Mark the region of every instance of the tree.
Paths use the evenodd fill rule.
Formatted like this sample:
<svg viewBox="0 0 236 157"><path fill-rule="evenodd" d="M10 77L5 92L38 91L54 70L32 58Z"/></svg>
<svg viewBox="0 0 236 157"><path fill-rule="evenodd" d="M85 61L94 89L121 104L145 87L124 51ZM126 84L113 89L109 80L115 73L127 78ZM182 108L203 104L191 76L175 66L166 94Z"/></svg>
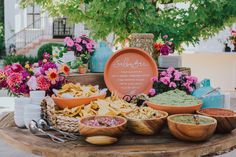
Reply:
<svg viewBox="0 0 236 157"><path fill-rule="evenodd" d="M132 33L153 33L157 39L161 35L167 34L174 39L174 42L178 48L182 42L195 44L202 38L206 38L213 35L224 28L226 26L230 25L236 21L236 0L22 0L21 3L23 7L35 3L39 4L53 16L65 16L70 18L74 22L83 22L92 30L91 35L96 38L104 38L111 32L118 36L118 40L122 40ZM178 2L184 3L189 6L186 8L180 8L174 7L167 9L160 9L163 4L174 3L174 4ZM82 8L85 3L86 9Z"/></svg>

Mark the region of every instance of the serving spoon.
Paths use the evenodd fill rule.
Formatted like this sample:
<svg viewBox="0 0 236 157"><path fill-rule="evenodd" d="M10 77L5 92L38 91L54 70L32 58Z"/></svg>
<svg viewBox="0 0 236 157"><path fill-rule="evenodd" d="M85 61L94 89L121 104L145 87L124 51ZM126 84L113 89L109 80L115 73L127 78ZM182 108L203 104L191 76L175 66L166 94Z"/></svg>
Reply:
<svg viewBox="0 0 236 157"><path fill-rule="evenodd" d="M50 137L52 141L56 142L57 143L62 143L66 142L65 140L58 137L50 133L44 131L40 128L38 126L36 121L32 120L29 125L29 129L32 134L36 135L37 133L38 132L39 132Z"/></svg>
<svg viewBox="0 0 236 157"><path fill-rule="evenodd" d="M78 138L79 137L75 135L70 133L65 132L55 128L52 126L50 126L48 122L44 119L40 119L38 122L39 126L38 124L39 128L40 128L44 130L53 130L57 132L58 132L63 135L65 139L70 140L77 140Z"/></svg>

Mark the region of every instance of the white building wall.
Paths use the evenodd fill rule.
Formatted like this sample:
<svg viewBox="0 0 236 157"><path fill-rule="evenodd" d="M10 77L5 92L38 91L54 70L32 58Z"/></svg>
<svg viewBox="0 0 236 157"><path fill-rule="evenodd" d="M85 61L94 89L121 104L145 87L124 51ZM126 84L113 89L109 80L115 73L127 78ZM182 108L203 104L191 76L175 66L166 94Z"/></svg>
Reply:
<svg viewBox="0 0 236 157"><path fill-rule="evenodd" d="M224 43L226 40L231 34L231 29L232 29L236 30L236 24L235 24L230 27L228 27L221 31L215 35L209 38L210 39L202 40L198 43L200 44L196 44L195 46L185 46L185 50L188 51L199 53L208 52L212 53L217 52L224 52L225 45L224 44ZM232 51L234 48L233 44L231 44L230 41L228 46L232 48L231 49Z"/></svg>

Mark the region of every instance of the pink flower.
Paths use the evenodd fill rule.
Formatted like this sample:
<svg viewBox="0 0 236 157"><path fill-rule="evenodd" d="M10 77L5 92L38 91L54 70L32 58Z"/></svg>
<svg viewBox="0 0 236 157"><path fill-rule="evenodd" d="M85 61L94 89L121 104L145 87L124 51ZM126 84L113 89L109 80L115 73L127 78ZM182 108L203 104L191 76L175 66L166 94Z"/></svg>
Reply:
<svg viewBox="0 0 236 157"><path fill-rule="evenodd" d="M87 44L87 41L86 40L82 40L83 45L84 44Z"/></svg>
<svg viewBox="0 0 236 157"><path fill-rule="evenodd" d="M15 64L12 64L11 68L13 72L19 72L23 71L23 69L22 65L18 63L13 63Z"/></svg>
<svg viewBox="0 0 236 157"><path fill-rule="evenodd" d="M182 72L179 72L177 69L174 73L174 80L178 81L179 80L180 80L181 75L182 77Z"/></svg>
<svg viewBox="0 0 236 157"><path fill-rule="evenodd" d="M190 86L187 88L190 93L193 92L193 88Z"/></svg>
<svg viewBox="0 0 236 157"><path fill-rule="evenodd" d="M59 74L57 70L58 69L55 69L49 68L47 72L46 70L45 73L47 78L53 85L56 84L57 81L59 81Z"/></svg>
<svg viewBox="0 0 236 157"><path fill-rule="evenodd" d="M93 49L88 49L88 53L89 51L90 53L94 51Z"/></svg>
<svg viewBox="0 0 236 157"><path fill-rule="evenodd" d="M8 66L5 66L4 70L6 75L8 76L13 72L10 65L6 65Z"/></svg>
<svg viewBox="0 0 236 157"><path fill-rule="evenodd" d="M90 44L95 45L95 41L94 41L91 39L89 39L89 43L92 43Z"/></svg>
<svg viewBox="0 0 236 157"><path fill-rule="evenodd" d="M74 45L76 46L76 50L80 52L83 50L82 46L78 44Z"/></svg>
<svg viewBox="0 0 236 157"><path fill-rule="evenodd" d="M21 73L18 73L14 72L10 74L7 78L7 83L10 88L13 88L17 86L21 86L20 85L22 82L23 78Z"/></svg>
<svg viewBox="0 0 236 157"><path fill-rule="evenodd" d="M175 87L177 87L175 82L170 82L169 87L177 88Z"/></svg>
<svg viewBox="0 0 236 157"><path fill-rule="evenodd" d="M197 77L191 76L186 76L187 81L191 84L193 83L197 83Z"/></svg>
<svg viewBox="0 0 236 157"><path fill-rule="evenodd" d="M50 84L45 77L41 75L42 76L37 77L36 82L37 80L37 88L41 90L48 90L50 88Z"/></svg>
<svg viewBox="0 0 236 157"><path fill-rule="evenodd" d="M67 41L67 46L69 47L73 47L74 45L74 41L71 39Z"/></svg>
<svg viewBox="0 0 236 157"><path fill-rule="evenodd" d="M65 43L66 43L70 40L72 39L69 37L65 37L64 42Z"/></svg>
<svg viewBox="0 0 236 157"><path fill-rule="evenodd" d="M77 43L79 43L83 40L79 37L78 37L75 39Z"/></svg>
<svg viewBox="0 0 236 157"><path fill-rule="evenodd" d="M168 35L164 35L163 38L163 39L167 39L168 37Z"/></svg>
<svg viewBox="0 0 236 157"><path fill-rule="evenodd" d="M156 76L155 76L151 78L152 83L153 82L157 82L158 81L158 77Z"/></svg>
<svg viewBox="0 0 236 157"><path fill-rule="evenodd" d="M37 90L37 83L36 78L37 77L33 76L28 80L27 85L28 85L30 90Z"/></svg>
<svg viewBox="0 0 236 157"><path fill-rule="evenodd" d="M156 93L155 89L151 88L149 91L149 94L152 96L154 96Z"/></svg>
<svg viewBox="0 0 236 157"><path fill-rule="evenodd" d="M90 43L87 43L86 46L87 49L92 49L93 47L94 46Z"/></svg>
<svg viewBox="0 0 236 157"><path fill-rule="evenodd" d="M40 68L34 68L33 71L34 75L37 76L41 75L41 68L43 67L38 67Z"/></svg>
<svg viewBox="0 0 236 157"><path fill-rule="evenodd" d="M167 72L166 71L162 71L160 75L162 76L166 76L167 74Z"/></svg>
<svg viewBox="0 0 236 157"><path fill-rule="evenodd" d="M166 85L168 85L170 82L170 77L161 77L160 79L160 83L161 82Z"/></svg>
<svg viewBox="0 0 236 157"><path fill-rule="evenodd" d="M170 67L166 70L168 74L172 74L175 70L175 68L171 67Z"/></svg>

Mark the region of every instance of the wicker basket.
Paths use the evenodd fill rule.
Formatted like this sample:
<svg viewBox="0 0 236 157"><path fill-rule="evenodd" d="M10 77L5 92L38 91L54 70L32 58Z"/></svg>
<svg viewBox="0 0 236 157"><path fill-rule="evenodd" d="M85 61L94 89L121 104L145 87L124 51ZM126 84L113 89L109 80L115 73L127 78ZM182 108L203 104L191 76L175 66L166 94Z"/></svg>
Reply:
<svg viewBox="0 0 236 157"><path fill-rule="evenodd" d="M69 117L57 114L56 115L56 110L58 109L56 105L52 99L53 98L47 97L46 97L41 104L42 118L46 119L49 123L52 126L58 129L66 132L75 133L79 133L79 118Z"/></svg>

